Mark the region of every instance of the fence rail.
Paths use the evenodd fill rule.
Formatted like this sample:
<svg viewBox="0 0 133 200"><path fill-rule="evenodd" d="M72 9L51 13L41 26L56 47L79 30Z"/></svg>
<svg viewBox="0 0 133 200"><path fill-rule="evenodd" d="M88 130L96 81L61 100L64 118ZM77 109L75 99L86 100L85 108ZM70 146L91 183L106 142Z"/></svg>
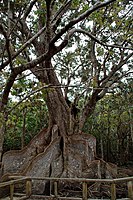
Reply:
<svg viewBox="0 0 133 200"><path fill-rule="evenodd" d="M45 177L33 177L15 176L9 176L10 179L14 179L7 182L4 182L0 183L0 188L8 186L10 187L10 200L13 200L14 198L14 185L20 183L25 182L26 188L26 195L19 199L28 199L28 198L33 196L32 193L32 180L39 180L52 181L54 186L54 195L50 196L49 198L47 197L47 199L66 199L66 200L70 199L74 198L72 199L79 200L77 199L87 200L88 198L88 193L87 184L91 182L92 183L106 183L110 184L111 196L111 200L116 200L116 184L125 182L127 183L128 191L128 198L126 199L130 199L133 200L133 177L120 178L114 179L94 179L76 178L63 178ZM82 183L82 198L64 197L60 197L58 194L58 182L59 182L61 181L72 182L70 181ZM41 196L41 198L45 198L46 196ZM37 198L37 195L34 195L34 197L36 196ZM38 198L39 200L39 195Z"/></svg>

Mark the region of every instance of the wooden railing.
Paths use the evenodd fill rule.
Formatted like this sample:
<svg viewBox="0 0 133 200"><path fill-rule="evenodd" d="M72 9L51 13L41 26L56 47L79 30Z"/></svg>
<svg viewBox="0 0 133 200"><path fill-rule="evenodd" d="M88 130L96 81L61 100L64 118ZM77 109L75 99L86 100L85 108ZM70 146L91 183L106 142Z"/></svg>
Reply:
<svg viewBox="0 0 133 200"><path fill-rule="evenodd" d="M24 198L23 196L23 199L27 199L31 196L32 198L32 180L41 180L50 181L54 183L54 196L53 194L50 198L51 200L53 196L53 199L70 199L67 197L60 197L58 194L58 183L61 181L66 182L70 182L70 181L82 183L82 198L76 198L70 197L76 200L80 199L87 200L88 198L88 193L87 184L91 182L92 183L106 183L110 184L111 194L111 200L116 200L116 184L119 183L119 184L122 183L126 182L127 183L128 193L128 199L129 199L133 200L133 177L120 178L116 179L93 179L75 178L59 178L43 177L45 178L39 177L32 177L14 176L10 176L11 179L16 179L6 182L0 183L0 188L7 186L10 186L10 200L13 200L14 192L14 185L20 183L25 182L26 186L26 193ZM36 196L37 198L37 195Z"/></svg>
<svg viewBox="0 0 133 200"><path fill-rule="evenodd" d="M12 180L5 182L0 183L0 189L3 187L9 186L10 188L10 200L13 200L14 198L13 199L14 195L14 188L15 184L17 184L25 182L26 184L26 193L23 199L27 199L31 194L31 187L32 189L31 182L31 178L25 177L17 177L16 180Z"/></svg>

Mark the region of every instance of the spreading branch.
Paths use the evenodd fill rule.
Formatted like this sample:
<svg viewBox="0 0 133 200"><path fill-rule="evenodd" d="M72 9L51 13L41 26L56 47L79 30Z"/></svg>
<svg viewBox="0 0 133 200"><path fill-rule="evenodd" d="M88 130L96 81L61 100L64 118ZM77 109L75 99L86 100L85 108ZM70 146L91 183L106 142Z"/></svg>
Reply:
<svg viewBox="0 0 133 200"><path fill-rule="evenodd" d="M96 38L98 37L96 37L92 34L87 31L86 31L82 29L75 29L75 32L82 33L86 35L96 42L97 43L103 46L109 48L107 47L116 48L123 49L127 50L125 49L129 50L133 50L133 47L123 47L122 45L112 44L108 44L104 43L101 41Z"/></svg>
<svg viewBox="0 0 133 200"><path fill-rule="evenodd" d="M11 70L13 70L12 57L12 55L10 47L10 40L9 36L2 25L1 23L0 26L0 33L2 33L5 38L6 43L5 41L5 47L7 51L9 61Z"/></svg>
<svg viewBox="0 0 133 200"><path fill-rule="evenodd" d="M98 3L93 6L85 12L78 17L72 20L63 28L62 28L60 32L56 34L56 36L52 39L52 43L55 43L59 38L60 40L61 36L74 26L74 25L88 17L95 11L110 4L111 3L115 2L117 0L108 0L110 1L106 1L102 3Z"/></svg>
<svg viewBox="0 0 133 200"><path fill-rule="evenodd" d="M40 30L31 38L23 45L22 45L18 51L12 55L12 60L13 60L26 48L37 38L43 33L41 32L45 32L43 31L47 28L45 27L44 27ZM4 70L4 66L5 67L11 62L8 60L6 61L1 65L0 66L0 72L3 68Z"/></svg>
<svg viewBox="0 0 133 200"><path fill-rule="evenodd" d="M66 11L67 11L71 4L72 0L68 1L66 1L61 7L57 13L55 15L53 21L53 26L55 30L58 24L58 20L59 22L60 20Z"/></svg>
<svg viewBox="0 0 133 200"><path fill-rule="evenodd" d="M125 59L121 60L120 61L118 65L113 67L112 68L112 69L108 75L104 80L103 78L101 82L100 85L102 88L105 87L106 83L113 77L116 72L120 70L123 66L124 65L126 64L129 59L133 56L133 52L129 54Z"/></svg>

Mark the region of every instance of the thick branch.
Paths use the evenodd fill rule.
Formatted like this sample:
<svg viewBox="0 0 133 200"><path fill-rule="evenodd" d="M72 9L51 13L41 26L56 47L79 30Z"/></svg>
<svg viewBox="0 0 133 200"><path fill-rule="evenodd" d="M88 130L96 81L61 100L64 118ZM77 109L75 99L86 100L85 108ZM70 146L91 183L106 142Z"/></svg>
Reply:
<svg viewBox="0 0 133 200"><path fill-rule="evenodd" d="M56 30L56 27L58 23L58 22L66 11L67 11L71 4L72 0L69 1L67 1L64 3L65 4L61 6L61 7L54 17L53 22L53 28L54 26Z"/></svg>
<svg viewBox="0 0 133 200"><path fill-rule="evenodd" d="M49 60L56 52L56 51L52 49L52 51L49 50L48 52L43 54L37 58L32 61L22 65L18 67L14 68L14 70L11 74L7 82L5 89L3 93L2 99L2 103L1 105L3 108L3 105L7 104L9 93L12 86L14 82L16 77L17 77L17 75L28 69L32 69L33 68L44 61Z"/></svg>
<svg viewBox="0 0 133 200"><path fill-rule="evenodd" d="M88 100L84 107L80 116L79 126L79 130L82 131L82 129L87 118L88 117L92 114L95 108L97 101L99 100L98 95L102 89L97 88L99 89L94 90L92 95L89 99L88 97Z"/></svg>
<svg viewBox="0 0 133 200"><path fill-rule="evenodd" d="M24 49L28 46L38 37L43 33L41 32L45 32L43 31L47 28L45 27L44 27L40 30L31 38L23 45L22 46L13 56L12 54L12 60L16 58ZM4 66L5 68L10 62L8 59L7 61L3 63L0 67L0 72L3 68L4 70Z"/></svg>
<svg viewBox="0 0 133 200"><path fill-rule="evenodd" d="M24 19L22 19L21 22L22 28L20 28L20 31L24 34L26 35L27 39L29 38L33 38L34 36L26 23ZM32 40L32 44L33 44L35 48L38 48L39 44L38 40L36 39L38 38L34 38L34 40Z"/></svg>
<svg viewBox="0 0 133 200"><path fill-rule="evenodd" d="M50 59L52 56L50 52L46 52L48 53L42 55L36 59L32 61L22 65L19 67L14 68L14 69L9 78L7 81L7 83L2 96L2 106L6 104L7 104L8 98L10 91L11 87L12 87L15 80L18 74L19 74L28 69L32 69L33 68L45 60Z"/></svg>
<svg viewBox="0 0 133 200"><path fill-rule="evenodd" d="M115 76L115 72L116 72L121 69L121 68L125 63L126 65L127 60L131 58L133 54L133 53L130 53L125 59L120 61L118 65L112 70L106 79L102 82L101 86L94 90L92 95L90 99L89 97L88 100L86 104L83 109L80 119L79 126L79 128L81 131L86 120L86 118L90 116L95 108L96 104L96 102L100 100L107 92L108 91L108 87L109 87L114 83L117 81L118 77L119 76ZM112 81L110 83L109 80L113 77L114 77Z"/></svg>
<svg viewBox="0 0 133 200"><path fill-rule="evenodd" d="M106 86L106 83L112 78L110 77L114 77L113 76L117 71L121 69L123 65L125 65L128 60L133 56L133 52L129 54L125 59L120 61L118 65L114 67L112 67L112 71L110 71L109 75L104 79L102 79L100 86L101 88L102 86L102 88Z"/></svg>
<svg viewBox="0 0 133 200"><path fill-rule="evenodd" d="M4 106L5 105L6 105L8 101L8 97L11 89L14 83L16 76L17 75L13 72L12 72L8 80L7 81L6 86L3 93L2 98L2 100L0 104L0 110L1 112Z"/></svg>
<svg viewBox="0 0 133 200"><path fill-rule="evenodd" d="M106 1L102 3L98 3L96 4L91 8L85 12L77 18L72 20L62 29L61 30L53 39L52 42L54 43L66 32L76 24L86 18L95 11L101 8L106 6L111 3L117 1L115 0L108 0L110 1Z"/></svg>
<svg viewBox="0 0 133 200"><path fill-rule="evenodd" d="M57 47L56 48L56 53L60 52L68 43L70 39L76 31L76 29L74 28L72 29L71 29L65 37L61 44Z"/></svg>
<svg viewBox="0 0 133 200"><path fill-rule="evenodd" d="M7 51L9 61L11 69L12 70L13 70L12 61L12 55L10 49L10 40L8 35L3 26L0 24L0 31L3 35L5 38L6 42L5 46Z"/></svg>
<svg viewBox="0 0 133 200"><path fill-rule="evenodd" d="M84 34L90 37L92 40L105 47L118 48L130 50L133 50L133 48L131 47L124 47L120 45L112 44L112 45L104 43L96 38L95 36L88 32L82 29L76 29L75 32L83 33Z"/></svg>

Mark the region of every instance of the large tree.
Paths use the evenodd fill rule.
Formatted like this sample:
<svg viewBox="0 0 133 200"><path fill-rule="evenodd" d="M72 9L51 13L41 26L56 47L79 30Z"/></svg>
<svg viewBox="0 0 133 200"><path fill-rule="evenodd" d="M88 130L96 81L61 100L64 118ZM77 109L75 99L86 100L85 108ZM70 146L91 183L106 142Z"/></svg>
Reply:
<svg viewBox="0 0 133 200"><path fill-rule="evenodd" d="M51 140L51 132L53 127L58 127L58 133L63 139L63 149L64 163L67 159L67 143L71 135L82 134L82 130L87 119L93 112L97 103L107 92L111 90L119 84L120 80L130 72L130 67L132 53L131 28L131 1L109 0L104 1L82 0L28 0L24 1L18 0L12 0L4 1L0 1L1 12L0 18L0 32L1 36L0 41L0 59L1 63L0 68L1 74L1 78L7 78L6 82L1 85L1 98L0 109L3 114L3 118L0 135L0 149L2 151L4 127L4 122L9 110L8 105L9 94L17 80L25 75L27 70L30 70L33 75L43 84L40 90L43 90L49 114L49 125L46 138L49 143Z"/></svg>

